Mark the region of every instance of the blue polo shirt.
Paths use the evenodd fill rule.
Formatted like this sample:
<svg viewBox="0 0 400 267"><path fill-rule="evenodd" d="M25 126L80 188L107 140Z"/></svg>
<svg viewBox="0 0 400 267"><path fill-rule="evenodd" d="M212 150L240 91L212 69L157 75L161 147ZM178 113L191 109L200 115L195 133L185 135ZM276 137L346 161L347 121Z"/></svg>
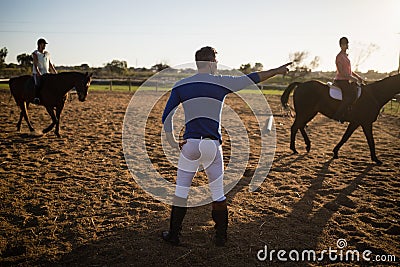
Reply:
<svg viewBox="0 0 400 267"><path fill-rule="evenodd" d="M215 75L204 73L200 73L178 81L173 87L162 116L162 120L165 132L173 132L173 123L172 118L179 104L182 103L185 116L185 131L183 137L185 139L193 138L197 139L204 138L210 138L222 141L221 134L221 128L220 123L223 104L225 98L227 94L238 91L249 86L260 82L258 73L252 73L248 75L238 76Z"/></svg>

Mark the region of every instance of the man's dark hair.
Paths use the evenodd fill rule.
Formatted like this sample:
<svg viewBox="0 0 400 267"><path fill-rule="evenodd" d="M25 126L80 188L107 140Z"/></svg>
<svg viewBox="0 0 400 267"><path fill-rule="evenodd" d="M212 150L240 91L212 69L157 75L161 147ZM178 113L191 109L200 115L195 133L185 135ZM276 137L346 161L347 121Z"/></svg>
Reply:
<svg viewBox="0 0 400 267"><path fill-rule="evenodd" d="M217 52L214 48L207 46L196 51L195 58L197 67L200 68L204 67L206 61L207 62L215 62L216 60L216 56Z"/></svg>
<svg viewBox="0 0 400 267"><path fill-rule="evenodd" d="M347 38L346 37L342 37L341 39L340 37L339 43L340 45L344 44L348 44L349 42Z"/></svg>
<svg viewBox="0 0 400 267"><path fill-rule="evenodd" d="M44 44L48 44L45 39L42 38L38 39L37 44L37 45Z"/></svg>

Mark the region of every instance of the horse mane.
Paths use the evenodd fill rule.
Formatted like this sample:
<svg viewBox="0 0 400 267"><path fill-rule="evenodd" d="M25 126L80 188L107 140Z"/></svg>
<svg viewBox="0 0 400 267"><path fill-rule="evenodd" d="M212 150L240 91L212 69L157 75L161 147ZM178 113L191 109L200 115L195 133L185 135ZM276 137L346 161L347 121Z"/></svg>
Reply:
<svg viewBox="0 0 400 267"><path fill-rule="evenodd" d="M62 72L55 74L46 74L47 77L44 78L49 81L50 80L52 81L60 79L63 80L67 80L74 79L79 78L77 79L84 78L88 75L86 73L82 73L77 71L65 71L67 72Z"/></svg>
<svg viewBox="0 0 400 267"><path fill-rule="evenodd" d="M87 74L75 71L69 71L65 72L61 72L54 75L65 76L67 75L68 76L72 74L77 75L84 76L88 75Z"/></svg>
<svg viewBox="0 0 400 267"><path fill-rule="evenodd" d="M377 84L377 86L380 86L385 83L389 82L393 82L393 80L400 79L400 74L394 74L396 75L392 75L384 78L380 80L374 82L368 85L372 85L374 88Z"/></svg>

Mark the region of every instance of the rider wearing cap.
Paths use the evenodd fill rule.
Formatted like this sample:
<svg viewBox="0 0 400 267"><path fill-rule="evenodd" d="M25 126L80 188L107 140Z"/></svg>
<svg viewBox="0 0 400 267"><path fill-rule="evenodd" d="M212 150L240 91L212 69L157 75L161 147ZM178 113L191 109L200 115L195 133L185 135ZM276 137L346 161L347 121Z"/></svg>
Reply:
<svg viewBox="0 0 400 267"><path fill-rule="evenodd" d="M54 66L51 62L50 60L50 56L49 52L45 51L46 44L49 44L45 41L46 40L42 38L37 41L37 44L38 48L32 53L33 61L33 69L32 71L35 84L35 96L33 102L35 104L40 104L40 100L39 96L42 77L42 75L44 75L50 73L54 73L56 74L57 72Z"/></svg>

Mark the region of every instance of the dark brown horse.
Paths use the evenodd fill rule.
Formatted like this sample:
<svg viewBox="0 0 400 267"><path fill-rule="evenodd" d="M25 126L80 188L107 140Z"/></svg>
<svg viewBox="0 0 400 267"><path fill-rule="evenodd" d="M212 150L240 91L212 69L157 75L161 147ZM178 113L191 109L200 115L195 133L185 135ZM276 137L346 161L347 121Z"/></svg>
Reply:
<svg viewBox="0 0 400 267"><path fill-rule="evenodd" d="M40 99L40 105L44 106L51 117L52 123L42 131L47 134L56 125L55 134L60 138L59 130L60 116L64 106L67 97L67 93L73 88L75 88L77 92L79 101L85 101L90 84L92 74L75 72L65 72L58 74L50 74L44 75L39 95ZM22 120L24 118L31 132L35 131L30 122L27 110L34 97L34 82L32 76L28 75L25 75L9 79L9 84L11 93L21 110L19 120L17 124L17 131L20 131Z"/></svg>
<svg viewBox="0 0 400 267"><path fill-rule="evenodd" d="M373 136L372 127L373 122L376 121L378 115L381 109L395 94L400 92L400 75L395 75L364 86L360 97L352 106L351 112L348 112L345 116L345 121L349 122L348 127L340 141L333 150L333 157L338 159L338 151L349 138L356 129L361 126L366 137L370 149L371 159L378 164L382 163L377 157L375 151L375 144ZM298 130L300 129L305 142L308 153L311 147L311 143L305 130L306 124L314 118L318 112L330 118L334 115L341 101L331 98L329 94L329 87L321 82L313 80L302 83L294 82L288 86L281 97L281 102L284 108L288 108L288 102L290 93L296 88L293 96L294 106L296 113L296 117L291 129L290 149L295 153L297 153L295 146L295 137Z"/></svg>

